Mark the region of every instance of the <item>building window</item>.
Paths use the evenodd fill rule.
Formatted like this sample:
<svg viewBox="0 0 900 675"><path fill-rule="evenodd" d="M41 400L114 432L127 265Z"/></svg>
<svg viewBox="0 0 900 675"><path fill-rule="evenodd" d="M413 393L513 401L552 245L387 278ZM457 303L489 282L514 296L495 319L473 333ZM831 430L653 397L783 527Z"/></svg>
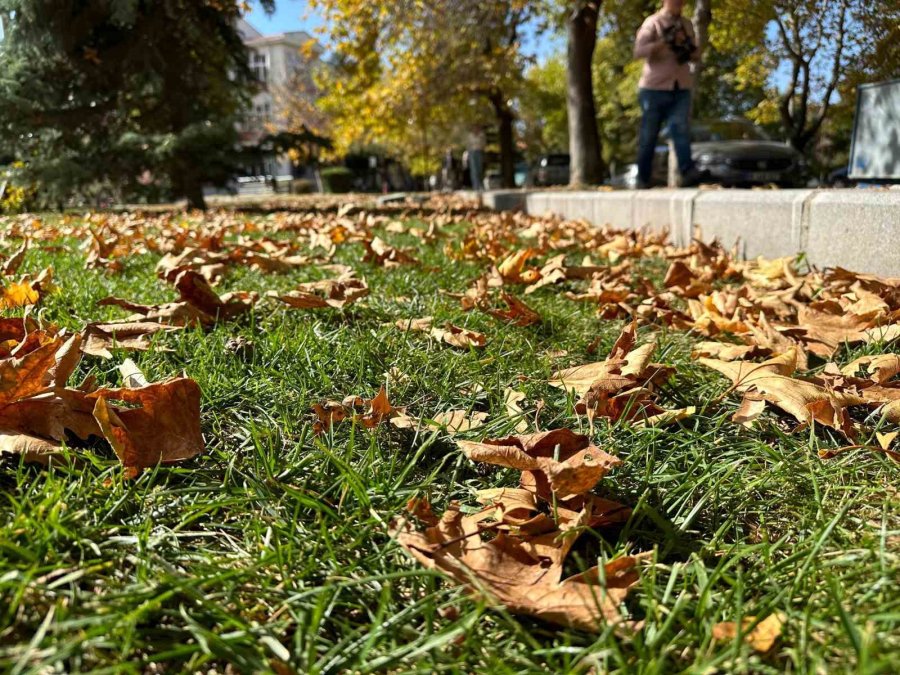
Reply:
<svg viewBox="0 0 900 675"><path fill-rule="evenodd" d="M268 76L269 62L267 54L258 52L252 52L251 55L250 67L256 80L262 84L267 84L268 80Z"/></svg>

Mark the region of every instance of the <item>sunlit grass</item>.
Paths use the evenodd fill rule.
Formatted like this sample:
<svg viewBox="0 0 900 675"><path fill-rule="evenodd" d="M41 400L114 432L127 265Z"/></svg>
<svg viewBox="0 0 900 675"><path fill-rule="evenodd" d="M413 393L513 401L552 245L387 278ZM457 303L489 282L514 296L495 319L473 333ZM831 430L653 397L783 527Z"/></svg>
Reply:
<svg viewBox="0 0 900 675"><path fill-rule="evenodd" d="M591 361L585 347L599 334L605 356L622 323L599 320L589 304L567 301L557 288L544 288L527 300L545 319L532 328L511 328L477 312L466 314L439 290L463 291L484 269L479 264L446 260L442 241L417 250L423 266L386 270L363 264L360 244L338 248L337 261L352 264L373 290L369 298L342 311L296 312L267 302L239 321L162 336L153 351L132 355L151 381L186 373L203 389L202 421L209 452L188 463L146 472L136 481L125 481L112 453L98 449L78 468L39 469L7 458L0 465L0 669L12 672L149 672L208 672L268 672L284 661L298 672L701 672L900 672L900 517L896 465L875 454L850 453L825 463L817 458L818 447L838 447L840 441L819 430L790 434L791 422L769 411L752 432L728 421L739 401L726 395L727 381L690 361L691 336L659 330L655 360L677 366L677 374L660 395L664 407L699 406L697 416L664 430L597 425L593 440L625 462L598 486L601 494L633 506L633 516L621 529L587 534L580 555L611 556L624 550L656 552L626 607L645 627L628 639L604 627L595 635L559 629L491 609L410 560L386 535L386 523L413 495L426 494L441 508L452 498L471 503L474 489L514 484L515 472L471 465L444 433L400 431L386 426L370 432L347 422L318 437L313 434L311 404L352 394L374 396L392 367L407 376L390 387L391 401L425 418L456 408L489 412L488 424L470 437L508 436L520 420L507 417L502 400L508 386L526 393L526 418L531 424L541 400L540 427L588 430L564 393L545 384L555 368ZM107 294L149 303L175 297L154 275L154 255L135 256L120 276L84 269L83 255L70 246L67 252L30 252L23 272L52 264L60 290L46 301L42 317L74 330L91 320L124 316L120 310L95 306ZM778 611L786 616L783 636L770 655L755 654L743 641L713 642L713 625ZM484 332L490 340L484 350L456 350L389 326L393 321L429 315ZM239 270L226 277L221 290L281 290L323 275L313 268L281 276ZM103 382L118 382L119 353L112 362L86 357L74 379L93 373ZM226 343L239 336L253 347L235 353ZM380 233L394 243L412 247L412 237Z"/></svg>

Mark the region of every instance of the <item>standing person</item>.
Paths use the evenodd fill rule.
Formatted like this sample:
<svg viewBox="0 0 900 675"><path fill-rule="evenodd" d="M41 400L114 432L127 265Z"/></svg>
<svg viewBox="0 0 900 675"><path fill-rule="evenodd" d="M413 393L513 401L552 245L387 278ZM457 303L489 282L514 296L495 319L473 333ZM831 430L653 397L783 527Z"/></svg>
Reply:
<svg viewBox="0 0 900 675"><path fill-rule="evenodd" d="M473 190L481 191L483 188L483 179L484 153L486 145L486 136L484 130L481 126L473 126L469 133L467 141L467 156Z"/></svg>
<svg viewBox="0 0 900 675"><path fill-rule="evenodd" d="M448 149L445 154L442 169L442 175L441 186L443 190L451 191L457 188L455 173L455 162L452 149Z"/></svg>
<svg viewBox="0 0 900 675"><path fill-rule="evenodd" d="M691 22L682 16L684 0L664 0L662 9L646 19L637 33L633 57L646 60L639 84L639 99L642 115L638 146L638 188L647 188L651 186L654 155L658 137L663 124L668 123L682 178L681 187L696 185L701 180L691 156L690 127L691 95L693 84L692 63L699 61L700 55Z"/></svg>

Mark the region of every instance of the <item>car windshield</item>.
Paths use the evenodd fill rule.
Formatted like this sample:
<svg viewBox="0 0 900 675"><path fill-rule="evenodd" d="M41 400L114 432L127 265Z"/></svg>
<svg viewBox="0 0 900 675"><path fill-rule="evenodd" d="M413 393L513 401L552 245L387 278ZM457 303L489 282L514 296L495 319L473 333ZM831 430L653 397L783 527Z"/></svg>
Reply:
<svg viewBox="0 0 900 675"><path fill-rule="evenodd" d="M760 141L771 140L769 136L759 127L750 122L736 121L721 121L696 123L692 125L691 134L693 142L743 141L741 140Z"/></svg>

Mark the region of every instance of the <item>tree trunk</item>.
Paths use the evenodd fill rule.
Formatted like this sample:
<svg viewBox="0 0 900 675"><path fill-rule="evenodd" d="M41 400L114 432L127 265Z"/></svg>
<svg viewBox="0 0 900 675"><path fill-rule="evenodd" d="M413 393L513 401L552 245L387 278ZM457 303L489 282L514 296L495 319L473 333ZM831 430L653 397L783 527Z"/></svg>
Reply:
<svg viewBox="0 0 900 675"><path fill-rule="evenodd" d="M502 187L508 189L515 188L515 149L514 126L515 117L513 112L507 104L502 92L496 91L491 94L490 99L494 107L498 122Z"/></svg>
<svg viewBox="0 0 900 675"><path fill-rule="evenodd" d="M202 183L192 176L184 176L182 184L184 196L187 198L187 205L189 209L193 209L206 210L207 206L205 200L202 187Z"/></svg>
<svg viewBox="0 0 900 675"><path fill-rule="evenodd" d="M598 128L592 74L592 62L597 40L598 18L601 0L577 1L567 21L568 44L567 99L570 157L570 184L574 186L586 184L599 184L604 178L605 168L601 153L601 143Z"/></svg>
<svg viewBox="0 0 900 675"><path fill-rule="evenodd" d="M708 44L709 34L709 28L712 18L711 0L696 0L695 9L692 21L698 47L701 49L701 58L695 65L695 79L699 84L699 79L705 63L706 48Z"/></svg>

